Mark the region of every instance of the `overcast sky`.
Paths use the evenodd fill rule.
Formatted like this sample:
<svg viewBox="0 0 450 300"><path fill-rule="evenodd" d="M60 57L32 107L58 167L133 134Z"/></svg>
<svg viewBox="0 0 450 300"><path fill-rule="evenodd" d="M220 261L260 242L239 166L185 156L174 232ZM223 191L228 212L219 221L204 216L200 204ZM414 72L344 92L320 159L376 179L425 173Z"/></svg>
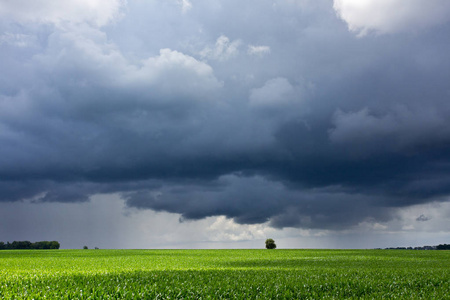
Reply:
<svg viewBox="0 0 450 300"><path fill-rule="evenodd" d="M262 248L267 237L274 238L279 248L362 248L433 245L450 242L450 4L449 0L153 0L0 0L0 241L27 240L59 240L63 248L99 247L104 248Z"/></svg>

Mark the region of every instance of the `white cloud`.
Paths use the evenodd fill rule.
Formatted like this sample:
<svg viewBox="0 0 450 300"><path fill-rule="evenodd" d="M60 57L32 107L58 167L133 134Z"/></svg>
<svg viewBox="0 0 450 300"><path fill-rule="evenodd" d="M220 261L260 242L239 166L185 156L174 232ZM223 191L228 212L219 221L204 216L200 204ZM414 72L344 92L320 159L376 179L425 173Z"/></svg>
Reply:
<svg viewBox="0 0 450 300"><path fill-rule="evenodd" d="M237 55L239 52L238 48L241 44L241 40L235 40L231 42L229 38L223 35L221 35L217 40L213 48L209 46L203 49L200 54L203 58L215 60L226 60L232 57Z"/></svg>
<svg viewBox="0 0 450 300"><path fill-rule="evenodd" d="M87 26L81 26L77 28L72 28L68 31L64 30L55 32L49 39L49 46L44 54L35 57L39 69L51 73L57 81L70 74L70 83L83 87L87 85L93 86L97 85L119 87L127 89L148 90L150 89L160 95L169 95L198 96L203 93L222 86L215 76L211 66L192 57L171 49L161 49L159 54L139 61L129 61L114 43L109 42L105 33L95 28ZM60 84L68 84L65 80Z"/></svg>
<svg viewBox="0 0 450 300"><path fill-rule="evenodd" d="M263 224L249 225L241 225L234 222L233 219L229 219L223 216L218 216L215 220L206 230L211 241L241 241L259 239L263 239L273 233L275 229L269 227L267 223Z"/></svg>
<svg viewBox="0 0 450 300"><path fill-rule="evenodd" d="M272 51L271 50L269 46L256 46L250 45L249 44L247 53L250 55L261 56L268 54Z"/></svg>
<svg viewBox="0 0 450 300"><path fill-rule="evenodd" d="M72 82L89 82L90 84L101 83L108 83L122 77L124 73L130 72L127 70L128 64L118 48L114 44L109 42L105 33L95 28L88 26L70 26L61 30L57 30L49 37L48 46L45 52L34 57L36 63L36 67L41 71L47 71L57 76L55 77L70 74Z"/></svg>
<svg viewBox="0 0 450 300"><path fill-rule="evenodd" d="M120 8L126 2L123 0L67 0L63 1L41 0L15 0L13 1L0 1L0 16L13 19L17 22L31 22L60 24L66 22L74 22L72 23L86 22L98 26L102 26L108 23L118 16Z"/></svg>
<svg viewBox="0 0 450 300"><path fill-rule="evenodd" d="M169 49L161 49L159 56L151 57L143 62L143 67L135 73L140 79L152 84L164 91L170 93L178 91L185 94L191 94L200 91L204 91L221 87L222 84L218 81L214 75L212 67L205 63L201 62L190 56L184 54L180 52Z"/></svg>
<svg viewBox="0 0 450 300"><path fill-rule="evenodd" d="M334 8L339 16L347 23L350 30L357 33L362 36L371 31L382 33L389 33L421 29L450 21L450 1L446 0L370 0L334 0Z"/></svg>
<svg viewBox="0 0 450 300"><path fill-rule="evenodd" d="M188 0L180 0L177 2L179 2L182 8L182 12L185 13L191 9L192 9L192 3Z"/></svg>

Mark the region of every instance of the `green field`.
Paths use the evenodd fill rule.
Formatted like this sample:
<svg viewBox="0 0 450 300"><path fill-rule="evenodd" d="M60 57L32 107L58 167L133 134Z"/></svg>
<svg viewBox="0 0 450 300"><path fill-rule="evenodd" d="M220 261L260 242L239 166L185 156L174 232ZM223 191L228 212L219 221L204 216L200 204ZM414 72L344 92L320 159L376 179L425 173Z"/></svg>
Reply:
<svg viewBox="0 0 450 300"><path fill-rule="evenodd" d="M289 299L296 298L307 299L328 298L333 299L354 298L381 299L450 299L450 251L358 250L20 250L0 251L0 298L5 299L253 299Z"/></svg>

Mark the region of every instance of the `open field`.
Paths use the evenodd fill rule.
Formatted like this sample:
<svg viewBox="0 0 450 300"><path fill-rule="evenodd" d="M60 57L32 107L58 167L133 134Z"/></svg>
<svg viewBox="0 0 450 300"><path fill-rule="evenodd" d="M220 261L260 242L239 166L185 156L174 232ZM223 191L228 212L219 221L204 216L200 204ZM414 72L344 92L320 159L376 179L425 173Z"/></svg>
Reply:
<svg viewBox="0 0 450 300"><path fill-rule="evenodd" d="M354 250L24 250L0 251L0 298L9 299L191 299L238 299L271 298L275 299L296 298L308 299L327 298L357 298L450 299L450 251Z"/></svg>

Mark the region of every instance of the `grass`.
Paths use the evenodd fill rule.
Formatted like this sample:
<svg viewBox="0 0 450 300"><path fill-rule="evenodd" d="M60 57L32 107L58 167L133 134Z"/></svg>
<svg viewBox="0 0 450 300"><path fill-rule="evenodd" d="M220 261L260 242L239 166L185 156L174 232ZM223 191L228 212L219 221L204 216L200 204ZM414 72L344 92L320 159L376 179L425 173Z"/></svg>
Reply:
<svg viewBox="0 0 450 300"><path fill-rule="evenodd" d="M450 299L450 251L356 250L42 250L0 251L0 298L5 299L271 299L315 299L319 298L330 299Z"/></svg>

